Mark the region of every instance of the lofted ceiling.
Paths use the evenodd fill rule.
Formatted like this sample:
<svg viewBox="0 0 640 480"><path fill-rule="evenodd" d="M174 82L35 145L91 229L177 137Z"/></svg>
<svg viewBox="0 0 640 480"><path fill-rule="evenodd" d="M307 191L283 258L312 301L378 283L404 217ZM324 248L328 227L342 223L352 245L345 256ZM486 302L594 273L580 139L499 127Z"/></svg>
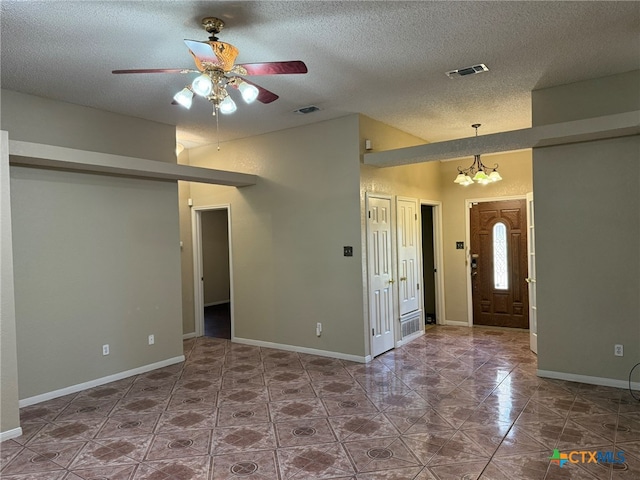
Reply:
<svg viewBox="0 0 640 480"><path fill-rule="evenodd" d="M219 118L219 140L225 141L330 119L358 112L434 143L473 135L472 123L481 123L480 135L531 127L531 90L640 69L640 1L535 2L431 1L277 1L241 2L181 1L1 1L1 84L2 88L116 112L177 126L178 139L188 147L216 143L216 123L209 103L197 97L190 111L171 104L172 96L196 75L170 74L112 75L114 69L195 67L183 39L208 40L199 22L206 16L220 17L227 23L219 38L239 48L238 63L290 60L304 60L309 74L247 77L281 97L273 103L245 105L239 100L237 113ZM489 72L450 80L444 72L481 63L488 65ZM317 105L321 111L306 115L293 113L298 107Z"/></svg>

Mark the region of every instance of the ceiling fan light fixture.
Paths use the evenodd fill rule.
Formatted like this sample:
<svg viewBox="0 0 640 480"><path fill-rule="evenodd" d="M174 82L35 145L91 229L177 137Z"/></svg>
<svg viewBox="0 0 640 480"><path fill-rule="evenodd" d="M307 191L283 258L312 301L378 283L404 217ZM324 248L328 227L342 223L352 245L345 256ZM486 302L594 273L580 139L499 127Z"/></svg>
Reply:
<svg viewBox="0 0 640 480"><path fill-rule="evenodd" d="M244 81L241 81L238 87L245 102L249 104L256 100L259 94L259 90L255 86L251 85Z"/></svg>
<svg viewBox="0 0 640 480"><path fill-rule="evenodd" d="M206 74L202 74L194 79L191 85L194 92L200 96L205 97L209 96L213 89L213 83L210 77Z"/></svg>
<svg viewBox="0 0 640 480"><path fill-rule="evenodd" d="M185 87L172 98L179 104L188 109L191 107L194 94L191 88Z"/></svg>
<svg viewBox="0 0 640 480"><path fill-rule="evenodd" d="M223 101L220 102L219 107L220 112L224 114L229 114L234 113L237 109L237 108L236 104L231 97L227 96L226 96Z"/></svg>

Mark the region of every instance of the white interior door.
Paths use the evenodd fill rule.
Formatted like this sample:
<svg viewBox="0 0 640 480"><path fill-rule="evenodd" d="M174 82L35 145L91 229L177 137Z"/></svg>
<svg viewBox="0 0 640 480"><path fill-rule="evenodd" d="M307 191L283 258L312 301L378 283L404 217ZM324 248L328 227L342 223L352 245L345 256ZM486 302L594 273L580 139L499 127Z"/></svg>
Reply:
<svg viewBox="0 0 640 480"><path fill-rule="evenodd" d="M418 199L397 197L397 205L396 210L397 220L396 224L397 232L398 268L398 288L399 310L400 317L408 313L417 311L420 307L419 288L420 268L419 264L418 237Z"/></svg>
<svg viewBox="0 0 640 480"><path fill-rule="evenodd" d="M527 212L528 234L527 238L528 244L528 275L527 280L528 284L529 304L529 318L530 340L530 349L537 354L537 325L536 280L535 245L535 229L533 193L527 193Z"/></svg>
<svg viewBox="0 0 640 480"><path fill-rule="evenodd" d="M369 317L372 336L371 352L372 356L377 356L394 347L395 340L394 329L393 279L392 252L392 233L391 199L387 198L368 196L367 201L368 216L367 223L368 230L367 237L367 256L369 287Z"/></svg>

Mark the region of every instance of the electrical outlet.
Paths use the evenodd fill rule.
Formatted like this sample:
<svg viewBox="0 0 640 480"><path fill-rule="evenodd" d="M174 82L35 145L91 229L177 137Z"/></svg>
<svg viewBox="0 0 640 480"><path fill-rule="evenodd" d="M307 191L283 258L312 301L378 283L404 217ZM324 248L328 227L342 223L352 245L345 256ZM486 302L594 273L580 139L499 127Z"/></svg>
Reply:
<svg viewBox="0 0 640 480"><path fill-rule="evenodd" d="M623 345L619 344L615 344L617 345L614 345L614 355L622 357L623 355Z"/></svg>
<svg viewBox="0 0 640 480"><path fill-rule="evenodd" d="M153 334L152 334L148 336L148 343L149 345L153 345L155 343L155 339Z"/></svg>
<svg viewBox="0 0 640 480"><path fill-rule="evenodd" d="M110 351L109 344L106 344L102 346L102 352L103 356L109 355L110 353Z"/></svg>
<svg viewBox="0 0 640 480"><path fill-rule="evenodd" d="M319 321L316 326L316 334L319 338L321 336L322 330L322 325Z"/></svg>

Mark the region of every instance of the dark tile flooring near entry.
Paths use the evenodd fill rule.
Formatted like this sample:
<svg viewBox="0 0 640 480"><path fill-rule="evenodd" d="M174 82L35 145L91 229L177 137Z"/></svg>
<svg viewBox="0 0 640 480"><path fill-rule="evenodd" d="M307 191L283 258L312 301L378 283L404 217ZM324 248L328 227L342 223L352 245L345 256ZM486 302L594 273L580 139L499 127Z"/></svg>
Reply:
<svg viewBox="0 0 640 480"><path fill-rule="evenodd" d="M437 326L407 345L381 356L366 365L322 357L242 345L215 338L185 340L187 362L21 409L23 436L2 443L2 480L146 479L151 480L234 479L286 480L290 479L431 480L468 479L503 480L534 479L640 479L640 405L624 390L537 378L535 357L528 349L527 332ZM550 461L554 448L563 453L582 451L622 452L624 463L567 463L561 467Z"/></svg>

